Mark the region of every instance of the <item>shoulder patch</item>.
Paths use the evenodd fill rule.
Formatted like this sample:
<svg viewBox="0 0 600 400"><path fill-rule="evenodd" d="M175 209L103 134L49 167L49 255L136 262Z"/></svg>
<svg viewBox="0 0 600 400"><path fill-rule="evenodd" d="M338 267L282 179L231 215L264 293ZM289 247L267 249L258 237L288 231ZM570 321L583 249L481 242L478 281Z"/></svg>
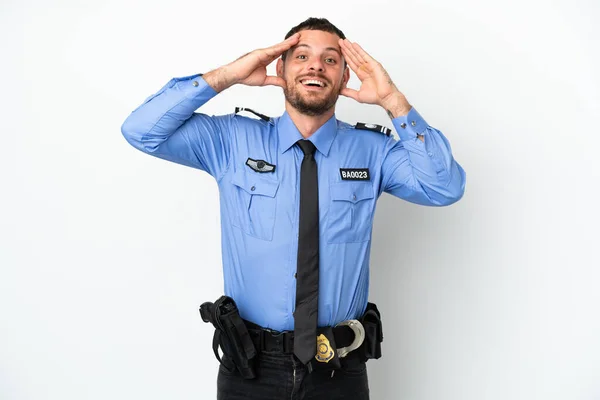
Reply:
<svg viewBox="0 0 600 400"><path fill-rule="evenodd" d="M380 125L374 124L370 124L359 122L353 127L356 129L367 130L376 132L381 133L387 136L390 136L392 132L389 128Z"/></svg>
<svg viewBox="0 0 600 400"><path fill-rule="evenodd" d="M234 113L236 114L242 111L247 111L257 116L263 120L267 122L270 122L271 118L263 114L257 112L251 109L247 108L240 107L236 107Z"/></svg>

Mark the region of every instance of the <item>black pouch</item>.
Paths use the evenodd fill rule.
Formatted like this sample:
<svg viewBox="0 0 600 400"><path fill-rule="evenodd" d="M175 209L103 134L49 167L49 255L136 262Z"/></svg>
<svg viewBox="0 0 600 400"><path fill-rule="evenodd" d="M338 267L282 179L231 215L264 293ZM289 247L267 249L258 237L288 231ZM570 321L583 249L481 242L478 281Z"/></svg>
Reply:
<svg viewBox="0 0 600 400"><path fill-rule="evenodd" d="M233 299L226 296L222 296L214 303L207 302L202 304L199 311L203 321L212 323L215 328L215 333L213 339L213 351L218 361L228 370L232 373L232 366L225 363L221 359L218 352L219 345L222 349L223 353L231 359L243 377L247 379L255 378L254 359L256 355L256 350L245 325L240 315L237 307Z"/></svg>
<svg viewBox="0 0 600 400"><path fill-rule="evenodd" d="M373 359L377 359L381 357L381 343L383 340L383 333L380 313L376 305L372 303L368 303L365 313L360 321L365 329L365 339L363 344L364 352L364 360Z"/></svg>

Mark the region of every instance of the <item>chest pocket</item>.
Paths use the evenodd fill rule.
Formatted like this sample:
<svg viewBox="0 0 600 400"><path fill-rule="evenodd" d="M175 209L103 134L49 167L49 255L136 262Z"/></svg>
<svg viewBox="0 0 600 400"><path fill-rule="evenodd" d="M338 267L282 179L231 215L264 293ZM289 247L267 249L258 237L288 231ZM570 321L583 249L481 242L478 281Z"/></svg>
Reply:
<svg viewBox="0 0 600 400"><path fill-rule="evenodd" d="M267 177L255 172L243 169L236 172L232 179L232 184L235 185L234 192L234 207L236 212L232 221L232 225L239 228L249 235L264 240L272 240L275 222L276 202L275 196L279 186L279 181L273 177Z"/></svg>
<svg viewBox="0 0 600 400"><path fill-rule="evenodd" d="M375 203L374 198L374 187L372 182L349 182L348 181L334 183L330 185L330 194L331 200L327 220L327 227L328 243L337 243L360 242L366 241L370 239L372 227L372 220Z"/></svg>

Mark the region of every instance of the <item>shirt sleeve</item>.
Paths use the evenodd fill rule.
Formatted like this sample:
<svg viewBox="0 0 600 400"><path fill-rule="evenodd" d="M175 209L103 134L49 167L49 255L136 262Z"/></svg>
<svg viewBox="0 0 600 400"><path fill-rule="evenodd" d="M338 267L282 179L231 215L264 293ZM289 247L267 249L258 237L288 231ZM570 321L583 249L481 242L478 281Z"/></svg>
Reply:
<svg viewBox="0 0 600 400"><path fill-rule="evenodd" d="M121 128L122 133L128 143L139 150L156 157L205 171L217 179L220 179L227 167L229 161L231 134L233 127L233 115L211 116L194 112L200 107L218 94L199 74L190 76L172 79L156 93L150 96L127 117Z"/></svg>
<svg viewBox="0 0 600 400"><path fill-rule="evenodd" d="M462 167L454 160L449 142L440 131L428 125L421 115L413 107L407 115L395 118L392 122L400 138L398 141L391 137L385 142L381 174L382 178L382 190L388 193L413 203L431 206L446 206L458 201L464 194L466 175ZM423 134L424 142L416 137Z"/></svg>

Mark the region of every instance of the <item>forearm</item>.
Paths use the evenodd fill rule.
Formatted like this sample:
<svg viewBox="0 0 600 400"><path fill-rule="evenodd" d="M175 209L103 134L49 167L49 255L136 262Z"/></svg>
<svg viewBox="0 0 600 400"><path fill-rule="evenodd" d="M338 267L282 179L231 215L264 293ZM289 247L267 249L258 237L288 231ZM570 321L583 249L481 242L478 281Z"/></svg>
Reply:
<svg viewBox="0 0 600 400"><path fill-rule="evenodd" d="M408 114L396 117L392 121L400 139L387 154L383 167L386 177L384 181L385 191L399 197L419 204L430 205L446 205L451 204L462 197L465 185L465 172L453 157L449 141L445 137L442 132L430 126L426 122L415 109L411 108Z"/></svg>
<svg viewBox="0 0 600 400"><path fill-rule="evenodd" d="M146 152L151 152L162 143L193 115L196 110L217 94L198 74L186 77L172 79L156 93L149 97L128 116L121 128L123 134L127 141L135 147Z"/></svg>

